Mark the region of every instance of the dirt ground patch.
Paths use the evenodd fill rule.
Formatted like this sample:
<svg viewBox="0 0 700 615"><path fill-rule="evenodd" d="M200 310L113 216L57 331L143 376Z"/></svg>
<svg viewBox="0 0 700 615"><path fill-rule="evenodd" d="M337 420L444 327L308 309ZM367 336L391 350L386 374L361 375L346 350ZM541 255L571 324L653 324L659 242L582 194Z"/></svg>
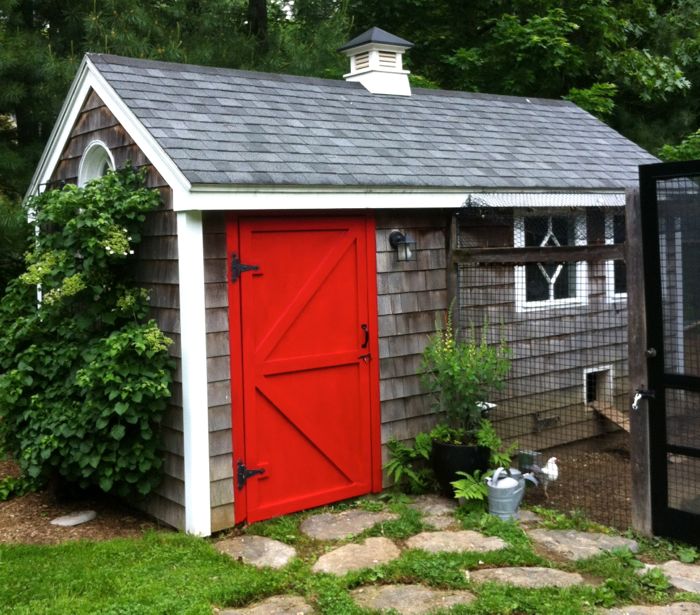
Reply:
<svg viewBox="0 0 700 615"><path fill-rule="evenodd" d="M59 500L49 489L36 493L32 493L0 503L0 543L53 544L75 540L105 540L122 537L137 537L147 530L166 529L145 515L112 498L92 496L69 500ZM96 519L81 525L70 527L51 526L50 521L57 517L88 509L97 511ZM17 466L10 461L0 461L0 479L9 476L18 476Z"/></svg>
<svg viewBox="0 0 700 615"><path fill-rule="evenodd" d="M93 497L71 501L59 501L51 491L41 491L0 503L0 543L50 544L79 539L104 540L120 537L133 537L153 529L167 529L142 513L113 498ZM630 464L628 451L617 441L596 451L582 451L569 447L547 451L546 456L557 456L559 460L560 479L548 487L549 499L545 498L542 488L528 488L524 503L529 506L538 505L568 513L579 511L592 521L624 530L631 525L630 484ZM50 519L85 509L97 510L97 519L71 529L50 525ZM0 477L18 474L15 463L0 460Z"/></svg>
<svg viewBox="0 0 700 615"><path fill-rule="evenodd" d="M547 451L546 457L557 456L560 473L559 479L548 487L549 499L545 498L542 488L528 489L524 501L528 505L537 505L558 510L565 513L580 512L588 519L604 525L624 530L631 526L631 494L630 461L629 454L625 447L616 446L599 451L577 451L570 448Z"/></svg>

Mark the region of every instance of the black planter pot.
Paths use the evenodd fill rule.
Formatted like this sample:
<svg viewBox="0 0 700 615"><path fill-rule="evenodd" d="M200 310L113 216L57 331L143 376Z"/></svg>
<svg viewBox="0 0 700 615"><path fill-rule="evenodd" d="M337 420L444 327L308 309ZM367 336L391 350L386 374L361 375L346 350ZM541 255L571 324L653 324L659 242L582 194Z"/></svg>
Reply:
<svg viewBox="0 0 700 615"><path fill-rule="evenodd" d="M455 473L459 471L471 473L477 470L484 472L488 469L490 454L490 448L481 446L459 445L438 442L433 442L431 458L433 469L443 494L454 497L454 490L450 482L463 478Z"/></svg>

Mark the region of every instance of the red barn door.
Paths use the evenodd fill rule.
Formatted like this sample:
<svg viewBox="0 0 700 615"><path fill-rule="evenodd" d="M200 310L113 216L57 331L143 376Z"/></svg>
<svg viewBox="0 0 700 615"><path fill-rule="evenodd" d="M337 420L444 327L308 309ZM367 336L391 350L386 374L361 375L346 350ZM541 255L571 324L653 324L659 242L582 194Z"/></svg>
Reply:
<svg viewBox="0 0 700 615"><path fill-rule="evenodd" d="M365 218L295 217L280 218L254 217L231 218L228 225L234 436L234 468L236 521L255 521L355 496L380 488L376 306L373 224Z"/></svg>

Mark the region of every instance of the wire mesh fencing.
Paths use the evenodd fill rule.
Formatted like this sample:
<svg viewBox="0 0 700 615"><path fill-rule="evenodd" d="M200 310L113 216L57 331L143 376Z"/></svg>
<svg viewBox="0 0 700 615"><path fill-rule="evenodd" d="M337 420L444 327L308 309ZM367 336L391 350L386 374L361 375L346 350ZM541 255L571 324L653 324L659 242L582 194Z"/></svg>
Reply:
<svg viewBox="0 0 700 615"><path fill-rule="evenodd" d="M626 277L622 246L624 241L624 210L620 207L562 207L500 208L467 206L458 216L458 261L456 318L461 335L508 345L512 365L502 390L494 395L490 418L506 443L517 443L518 450L539 454L542 461L556 456L560 477L544 491L530 490L525 500L568 512L579 511L594 521L622 528L630 526L629 446Z"/></svg>

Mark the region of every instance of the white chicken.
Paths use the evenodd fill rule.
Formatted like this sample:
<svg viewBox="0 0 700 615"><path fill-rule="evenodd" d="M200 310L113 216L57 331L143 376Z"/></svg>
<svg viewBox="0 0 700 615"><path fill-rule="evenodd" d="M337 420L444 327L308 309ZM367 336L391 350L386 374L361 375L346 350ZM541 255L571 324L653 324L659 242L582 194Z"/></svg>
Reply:
<svg viewBox="0 0 700 615"><path fill-rule="evenodd" d="M544 467L540 468L534 465L532 468L536 476L543 485L545 496L548 499L547 487L549 482L555 482L559 476L559 469L557 465L557 457L550 457Z"/></svg>

